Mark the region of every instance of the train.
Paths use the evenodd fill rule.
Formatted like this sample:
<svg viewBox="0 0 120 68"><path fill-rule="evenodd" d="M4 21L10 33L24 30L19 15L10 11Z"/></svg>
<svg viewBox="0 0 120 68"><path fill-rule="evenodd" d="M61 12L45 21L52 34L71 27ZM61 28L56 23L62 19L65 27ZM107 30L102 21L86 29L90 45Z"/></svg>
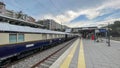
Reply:
<svg viewBox="0 0 120 68"><path fill-rule="evenodd" d="M50 47L50 46L58 44L72 39L78 36L70 33L55 31L44 29L36 28L25 26L14 25L9 23L4 22L0 22L0 65L3 65L9 62L14 60L15 59L21 58L24 57L31 52L32 53L37 51L40 50Z"/></svg>

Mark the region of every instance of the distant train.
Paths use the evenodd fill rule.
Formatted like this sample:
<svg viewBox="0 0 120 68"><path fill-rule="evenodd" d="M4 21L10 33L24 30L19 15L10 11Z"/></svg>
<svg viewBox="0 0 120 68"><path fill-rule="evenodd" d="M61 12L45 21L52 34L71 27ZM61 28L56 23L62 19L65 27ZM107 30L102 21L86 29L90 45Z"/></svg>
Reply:
<svg viewBox="0 0 120 68"><path fill-rule="evenodd" d="M8 62L12 60L10 59L16 59L16 55L18 59L19 58L20 58L25 56L24 52L25 53L32 51L36 51L42 49L43 49L50 46L51 45L55 45L55 44L64 42L64 41L72 39L76 37L76 35L63 32L54 31L46 30L47 29L34 28L26 26L22 26L14 25L8 23L2 22L0 22L0 63L1 63L0 65L2 65L2 62Z"/></svg>

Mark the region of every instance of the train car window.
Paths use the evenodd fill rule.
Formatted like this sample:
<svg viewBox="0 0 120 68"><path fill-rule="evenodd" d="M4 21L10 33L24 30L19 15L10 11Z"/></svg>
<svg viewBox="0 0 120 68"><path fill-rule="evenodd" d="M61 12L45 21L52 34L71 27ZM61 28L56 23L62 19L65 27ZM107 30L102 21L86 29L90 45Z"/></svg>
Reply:
<svg viewBox="0 0 120 68"><path fill-rule="evenodd" d="M18 38L17 42L23 42L24 40L24 34L18 34Z"/></svg>
<svg viewBox="0 0 120 68"><path fill-rule="evenodd" d="M9 41L10 43L14 43L17 42L17 34L9 34Z"/></svg>

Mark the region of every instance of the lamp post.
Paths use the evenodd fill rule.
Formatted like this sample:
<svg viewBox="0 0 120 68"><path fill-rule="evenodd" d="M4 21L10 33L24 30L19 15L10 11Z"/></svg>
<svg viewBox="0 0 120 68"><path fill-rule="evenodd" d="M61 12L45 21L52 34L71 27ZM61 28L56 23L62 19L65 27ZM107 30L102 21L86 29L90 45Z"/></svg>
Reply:
<svg viewBox="0 0 120 68"><path fill-rule="evenodd" d="M108 24L107 35L108 40L107 44L108 42L108 46L112 46L110 44L110 33L109 22Z"/></svg>

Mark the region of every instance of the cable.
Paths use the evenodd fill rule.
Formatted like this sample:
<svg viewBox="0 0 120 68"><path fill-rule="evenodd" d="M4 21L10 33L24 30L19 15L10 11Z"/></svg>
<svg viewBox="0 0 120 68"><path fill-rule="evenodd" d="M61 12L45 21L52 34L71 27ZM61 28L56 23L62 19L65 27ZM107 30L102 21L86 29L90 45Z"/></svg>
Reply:
<svg viewBox="0 0 120 68"><path fill-rule="evenodd" d="M54 12L50 10L51 9L46 7L38 0L36 0L39 4L40 5L44 8L41 9L46 9L44 10L51 12L49 13L54 13Z"/></svg>
<svg viewBox="0 0 120 68"><path fill-rule="evenodd" d="M53 4L54 8L59 12L62 13L62 10L61 12L60 8L57 7L55 3L51 0L48 0L52 3L50 4Z"/></svg>
<svg viewBox="0 0 120 68"><path fill-rule="evenodd" d="M62 14L64 14L55 4L52 0L48 0L52 3L50 4L53 4L54 8L59 12ZM60 22L61 24L62 26L62 22ZM62 17L61 19L63 20ZM62 28L62 27L61 26L61 28Z"/></svg>

